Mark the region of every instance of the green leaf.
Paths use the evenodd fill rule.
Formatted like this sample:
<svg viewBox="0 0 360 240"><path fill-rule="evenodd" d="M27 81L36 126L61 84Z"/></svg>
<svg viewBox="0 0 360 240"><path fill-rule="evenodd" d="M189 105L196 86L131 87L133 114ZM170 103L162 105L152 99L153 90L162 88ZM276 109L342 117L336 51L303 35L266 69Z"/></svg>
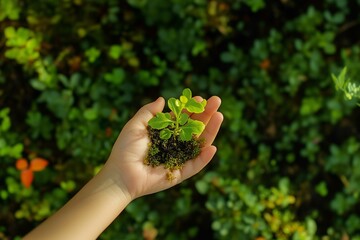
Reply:
<svg viewBox="0 0 360 240"><path fill-rule="evenodd" d="M119 45L112 45L110 48L108 53L111 58L116 60L119 59L123 51L122 47Z"/></svg>
<svg viewBox="0 0 360 240"><path fill-rule="evenodd" d="M85 51L85 55L90 63L94 63L97 60L101 53L100 50L94 47L91 47L91 48Z"/></svg>
<svg viewBox="0 0 360 240"><path fill-rule="evenodd" d="M184 141L190 141L192 138L192 134L193 136L191 129L187 128L183 129L184 128L181 128L180 135L179 135L181 140Z"/></svg>
<svg viewBox="0 0 360 240"><path fill-rule="evenodd" d="M184 96L180 96L180 101L184 104L186 104L188 102L188 98Z"/></svg>
<svg viewBox="0 0 360 240"><path fill-rule="evenodd" d="M173 98L170 98L168 101L168 107L172 110L175 115L176 118L178 118L182 110L182 106L181 102L177 99Z"/></svg>
<svg viewBox="0 0 360 240"><path fill-rule="evenodd" d="M116 85L122 84L121 83L124 81L125 77L125 71L121 68L116 68L110 73L106 73L104 77L106 81L107 81Z"/></svg>
<svg viewBox="0 0 360 240"><path fill-rule="evenodd" d="M4 132L8 130L10 128L11 124L11 123L10 119L8 115L10 111L10 109L9 108L5 108L0 111L0 131L4 131Z"/></svg>
<svg viewBox="0 0 360 240"><path fill-rule="evenodd" d="M182 112L179 118L179 121L178 121L180 125L183 125L188 121L189 117L187 114L183 113Z"/></svg>
<svg viewBox="0 0 360 240"><path fill-rule="evenodd" d="M5 36L8 40L9 39L16 37L16 32L14 28L15 27L9 27L5 28L5 32L4 30Z"/></svg>
<svg viewBox="0 0 360 240"><path fill-rule="evenodd" d="M173 134L174 132L167 128L166 128L160 131L160 138L166 140L170 138Z"/></svg>
<svg viewBox="0 0 360 240"><path fill-rule="evenodd" d="M157 113L156 116L151 119L150 120L148 123L153 129L161 129L165 128L174 123L175 122L171 119L171 115L168 113Z"/></svg>
<svg viewBox="0 0 360 240"><path fill-rule="evenodd" d="M0 0L0 10L1 8L0 15L0 21L2 21L7 17L11 20L16 20L20 17L19 16L21 9L19 6L19 5L18 1L12 0Z"/></svg>
<svg viewBox="0 0 360 240"><path fill-rule="evenodd" d="M313 97L303 98L300 110L300 114L304 116L306 115L310 115L315 113L320 110L323 104L321 99Z"/></svg>
<svg viewBox="0 0 360 240"><path fill-rule="evenodd" d="M328 195L328 189L327 187L326 182L323 181L319 183L315 188L316 191L320 196L325 197Z"/></svg>
<svg viewBox="0 0 360 240"><path fill-rule="evenodd" d="M347 67L344 67L338 77L333 74L331 76L335 84L335 86L336 90L340 90L344 92L345 96L348 100L351 100L353 98L360 98L360 86L356 85L355 83L351 82L350 78L346 77L347 71Z"/></svg>
<svg viewBox="0 0 360 240"><path fill-rule="evenodd" d="M196 189L197 189L200 194L205 194L207 193L209 189L209 185L206 181L202 180L198 181L195 184Z"/></svg>
<svg viewBox="0 0 360 240"><path fill-rule="evenodd" d="M207 104L207 100L205 98L201 103L204 108L205 108L205 107Z"/></svg>
<svg viewBox="0 0 360 240"><path fill-rule="evenodd" d="M86 109L84 112L84 115L85 119L90 120L90 121L95 120L98 116L98 109L96 108L88 108L90 109Z"/></svg>
<svg viewBox="0 0 360 240"><path fill-rule="evenodd" d="M188 88L187 88L183 90L182 95L186 97L187 99L191 99L192 97L192 93L190 89Z"/></svg>
<svg viewBox="0 0 360 240"><path fill-rule="evenodd" d="M200 113L204 111L204 108L206 104L206 100L201 101L203 102L198 102L194 99L188 99L190 100L186 103L185 107L189 112L194 113Z"/></svg>
<svg viewBox="0 0 360 240"><path fill-rule="evenodd" d="M347 67L344 67L338 77L337 77L333 74L331 75L334 82L337 90L340 89L344 89L349 81L349 78L348 80L346 79Z"/></svg>
<svg viewBox="0 0 360 240"><path fill-rule="evenodd" d="M180 135L180 139L184 141L188 141L191 140L193 135L197 135L201 133L204 130L205 126L201 121L189 119L188 122L188 123L181 127Z"/></svg>

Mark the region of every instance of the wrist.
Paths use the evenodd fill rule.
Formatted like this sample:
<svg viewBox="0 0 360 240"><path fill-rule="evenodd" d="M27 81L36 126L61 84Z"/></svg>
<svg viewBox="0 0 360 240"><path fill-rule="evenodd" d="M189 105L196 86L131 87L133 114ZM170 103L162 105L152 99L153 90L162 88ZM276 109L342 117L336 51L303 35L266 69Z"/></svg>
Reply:
<svg viewBox="0 0 360 240"><path fill-rule="evenodd" d="M117 198L121 201L121 203L129 204L133 199L132 195L130 193L119 172L117 168L110 165L110 164L106 163L102 169L100 171L95 178L98 178L98 181L103 182L105 189L112 197Z"/></svg>

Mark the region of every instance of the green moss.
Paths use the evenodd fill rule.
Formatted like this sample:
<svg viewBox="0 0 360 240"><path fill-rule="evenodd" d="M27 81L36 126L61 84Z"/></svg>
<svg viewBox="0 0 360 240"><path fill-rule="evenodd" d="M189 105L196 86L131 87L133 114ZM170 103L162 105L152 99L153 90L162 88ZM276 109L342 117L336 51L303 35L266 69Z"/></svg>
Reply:
<svg viewBox="0 0 360 240"><path fill-rule="evenodd" d="M176 137L172 137L166 140L160 138L160 130L158 130L148 127L150 141L148 153L145 159L144 164L154 167L161 165L165 165L163 166L171 171L176 169L180 169L187 161L196 158L200 154L202 145L204 141L193 136L193 138L189 141L184 141L180 140L178 136Z"/></svg>

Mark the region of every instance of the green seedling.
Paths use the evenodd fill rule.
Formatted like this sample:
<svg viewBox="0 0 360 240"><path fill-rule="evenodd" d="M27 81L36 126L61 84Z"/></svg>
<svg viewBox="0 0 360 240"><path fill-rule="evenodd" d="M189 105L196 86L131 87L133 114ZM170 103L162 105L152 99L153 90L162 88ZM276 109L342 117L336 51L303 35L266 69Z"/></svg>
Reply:
<svg viewBox="0 0 360 240"><path fill-rule="evenodd" d="M202 113L205 109L207 101L203 100L199 102L192 98L191 90L187 88L183 90L182 94L179 99L171 98L168 101L168 106L172 113L157 113L148 123L148 130L150 142L148 152L144 160L144 164L154 167L161 165L168 169L167 178L170 181L174 179L172 172L177 169L181 169L188 160L195 159L200 153L205 139L199 139L197 136L201 134L205 127L204 123L190 118L188 114L195 113Z"/></svg>
<svg viewBox="0 0 360 240"><path fill-rule="evenodd" d="M150 127L157 130L161 130L160 133L160 138L164 140L170 139L172 137L179 137L183 141L189 141L192 139L193 135L197 135L201 134L205 127L204 123L200 121L191 119L187 113L183 113L185 109L188 113L200 113L204 111L207 101L204 99L203 101L199 102L192 98L192 94L191 89L187 88L183 90L182 94L179 99L173 98L168 99L168 106L172 112L172 114L168 113L157 113L148 123Z"/></svg>
<svg viewBox="0 0 360 240"><path fill-rule="evenodd" d="M338 76L336 76L333 74L331 75L333 80L335 84L336 90L340 90L340 91L344 92L346 98L349 100L356 98L360 99L360 86L351 81L351 79L346 76L347 72L347 67L344 67L343 69Z"/></svg>

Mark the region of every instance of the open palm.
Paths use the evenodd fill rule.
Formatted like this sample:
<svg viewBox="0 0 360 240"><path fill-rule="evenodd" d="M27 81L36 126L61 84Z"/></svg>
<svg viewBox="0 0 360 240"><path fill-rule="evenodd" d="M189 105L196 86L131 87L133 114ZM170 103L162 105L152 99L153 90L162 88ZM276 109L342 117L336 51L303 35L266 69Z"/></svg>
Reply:
<svg viewBox="0 0 360 240"><path fill-rule="evenodd" d="M208 164L216 152L216 148L212 144L216 136L222 122L223 118L222 114L218 111L221 101L219 97L214 96L209 99L204 112L199 114L191 114L191 118L201 121L206 125L205 129L200 137L205 139L205 144L199 156L195 160L187 161L182 169L173 171L174 180L169 181L166 176L169 171L162 166L154 167L147 166L143 162L146 156L149 145L149 141L147 129L148 121L157 113L163 110L165 103L164 99L160 98L154 102L148 104L142 107L128 123L124 127L115 143L111 154L107 164L116 169L122 182L132 199L148 194L160 191L169 188L196 174ZM196 100L202 100L199 96Z"/></svg>

